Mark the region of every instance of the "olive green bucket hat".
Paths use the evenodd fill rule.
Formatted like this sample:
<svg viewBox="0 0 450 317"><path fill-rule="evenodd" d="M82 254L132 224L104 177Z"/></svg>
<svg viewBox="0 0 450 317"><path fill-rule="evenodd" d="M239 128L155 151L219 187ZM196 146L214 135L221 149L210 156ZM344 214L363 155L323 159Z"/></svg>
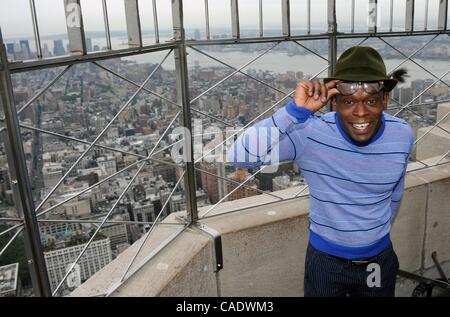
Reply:
<svg viewBox="0 0 450 317"><path fill-rule="evenodd" d="M384 83L385 91L391 91L396 86L398 82L404 82L403 78L406 74L406 70L402 69L396 71L390 76L387 75L384 62L380 54L374 49L370 47L360 46L356 46L350 48L343 52L337 61L333 77L324 79L324 84L332 80L339 80L351 82L364 82L383 81Z"/></svg>

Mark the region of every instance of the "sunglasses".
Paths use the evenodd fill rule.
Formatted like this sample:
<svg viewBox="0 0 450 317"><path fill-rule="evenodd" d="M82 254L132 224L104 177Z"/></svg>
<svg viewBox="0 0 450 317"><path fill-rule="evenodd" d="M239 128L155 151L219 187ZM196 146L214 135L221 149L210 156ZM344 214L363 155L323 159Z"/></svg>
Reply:
<svg viewBox="0 0 450 317"><path fill-rule="evenodd" d="M339 82L336 87L340 94L345 96L352 95L357 92L358 88L361 87L366 93L371 94L379 93L384 87L384 85L383 81L378 81L380 82Z"/></svg>

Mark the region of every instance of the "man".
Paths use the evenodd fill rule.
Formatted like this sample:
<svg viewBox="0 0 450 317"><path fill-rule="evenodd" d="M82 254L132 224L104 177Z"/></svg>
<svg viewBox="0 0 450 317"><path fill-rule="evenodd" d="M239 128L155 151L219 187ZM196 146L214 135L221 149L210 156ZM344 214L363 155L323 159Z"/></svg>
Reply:
<svg viewBox="0 0 450 317"><path fill-rule="evenodd" d="M394 296L396 276L399 264L390 239L391 224L399 206L404 190L404 182L409 155L414 143L411 127L403 120L383 112L387 107L389 93L407 72L401 70L388 78L382 58L375 49L368 47L352 47L344 52L337 61L334 77L325 79L323 85L318 81L300 81L297 86L293 101L275 112L271 117L259 122L239 136L230 149L229 160L238 168L249 168L292 160L299 165L309 186L310 196L310 234L305 263L304 291L306 296ZM334 111L320 116L315 115L330 100ZM251 152L256 142L260 148L267 144L264 154ZM271 129L277 129L277 133L267 133Z"/></svg>

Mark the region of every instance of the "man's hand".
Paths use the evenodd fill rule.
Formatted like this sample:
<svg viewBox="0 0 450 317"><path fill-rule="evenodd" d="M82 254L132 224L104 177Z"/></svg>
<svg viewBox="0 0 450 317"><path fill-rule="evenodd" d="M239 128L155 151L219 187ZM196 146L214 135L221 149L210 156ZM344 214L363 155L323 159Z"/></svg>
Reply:
<svg viewBox="0 0 450 317"><path fill-rule="evenodd" d="M317 111L325 105L331 98L340 93L336 88L337 80L333 80L324 85L317 80L301 80L297 85L294 96L294 100L297 106L305 108L313 112Z"/></svg>

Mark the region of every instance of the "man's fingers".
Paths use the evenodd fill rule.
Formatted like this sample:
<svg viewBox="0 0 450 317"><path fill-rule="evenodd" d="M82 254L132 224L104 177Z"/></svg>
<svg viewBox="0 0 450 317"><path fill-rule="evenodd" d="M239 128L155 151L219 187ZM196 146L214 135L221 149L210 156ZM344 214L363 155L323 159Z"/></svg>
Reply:
<svg viewBox="0 0 450 317"><path fill-rule="evenodd" d="M326 86L327 85L321 84L322 91L322 95L321 100L322 102L326 102L328 97L328 90Z"/></svg>
<svg viewBox="0 0 450 317"><path fill-rule="evenodd" d="M315 81L314 84L314 99L317 100L320 98L321 92L321 84L317 81Z"/></svg>
<svg viewBox="0 0 450 317"><path fill-rule="evenodd" d="M329 90L336 87L338 82L340 81L338 80L333 80L329 81L329 82L325 84L328 90L329 88Z"/></svg>
<svg viewBox="0 0 450 317"><path fill-rule="evenodd" d="M313 85L309 82L308 82L302 81L304 82L299 82L298 85L299 86L303 88L307 94L308 96L312 96L313 92Z"/></svg>
<svg viewBox="0 0 450 317"><path fill-rule="evenodd" d="M339 94L340 92L335 88L330 89L328 91L328 95L327 100L329 100L333 97Z"/></svg>

